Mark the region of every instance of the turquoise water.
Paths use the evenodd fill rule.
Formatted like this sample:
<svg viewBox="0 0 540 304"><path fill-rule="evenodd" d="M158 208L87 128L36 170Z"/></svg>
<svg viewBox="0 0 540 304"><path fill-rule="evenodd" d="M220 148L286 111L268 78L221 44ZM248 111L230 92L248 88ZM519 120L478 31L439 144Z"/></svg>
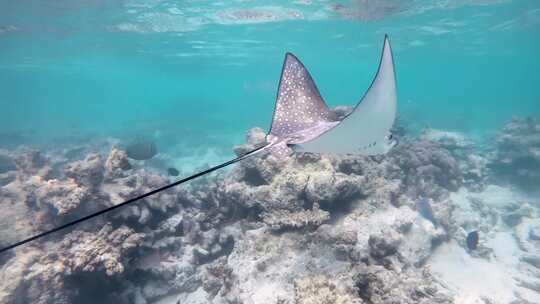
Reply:
<svg viewBox="0 0 540 304"><path fill-rule="evenodd" d="M293 1L35 0L0 0L0 244L0 248L114 205L233 158L232 146L245 143L245 132L256 126L266 129L270 124L285 52L293 52L309 70L328 105L355 105L366 92L378 68L385 33L390 36L396 68L398 89L398 124L415 136L405 137L389 156L374 157L311 156L300 153L281 159L254 157L200 179L136 201L121 212L110 212L0 255L0 303L299 303L301 281L314 275L329 276L324 286L314 278L307 298L318 299L318 291L346 292L337 283L352 284L347 292L366 303L413 303L439 290L455 293L459 303L508 303L539 303L540 201L537 186L540 180L540 124L532 118L507 123L514 117L540 117L540 1L496 0L297 0ZM256 149L251 142L236 152Z"/></svg>
<svg viewBox="0 0 540 304"><path fill-rule="evenodd" d="M227 146L241 142L243 134L249 127L269 125L284 52L290 51L297 55L309 69L328 105L355 104L367 89L376 70L384 33L389 33L393 45L397 72L400 116L414 128L429 126L484 134L492 132L515 115L538 115L540 111L540 59L540 1L340 1L234 1L230 3L215 1L23 1L0 2L0 118L4 144L16 138L31 144L80 136L160 134L170 140L192 140L195 145L209 143Z"/></svg>

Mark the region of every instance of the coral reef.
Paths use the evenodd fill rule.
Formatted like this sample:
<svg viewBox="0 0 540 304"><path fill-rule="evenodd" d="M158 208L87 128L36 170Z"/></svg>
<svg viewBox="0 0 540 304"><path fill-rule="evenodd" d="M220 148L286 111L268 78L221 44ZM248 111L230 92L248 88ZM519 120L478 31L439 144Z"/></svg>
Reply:
<svg viewBox="0 0 540 304"><path fill-rule="evenodd" d="M362 304L361 300L357 298L354 292L349 291L340 286L339 287L340 282L334 282L329 278L323 275L317 275L312 277L307 277L295 280L294 285L295 303L300 304Z"/></svg>
<svg viewBox="0 0 540 304"><path fill-rule="evenodd" d="M428 141L417 140L415 141L408 140L401 143L399 147L390 154L389 176L400 181L402 190L407 192L407 195L413 198L422 196L440 199L447 191L456 191L462 185L462 173L456 160L449 152L438 145Z"/></svg>
<svg viewBox="0 0 540 304"><path fill-rule="evenodd" d="M9 171L12 171L17 169L13 161L10 156L2 153L0 153L0 173L5 173Z"/></svg>
<svg viewBox="0 0 540 304"><path fill-rule="evenodd" d="M68 165L65 171L66 176L74 179L77 184L88 188L92 189L98 186L102 181L104 172L103 167L104 166L102 158L100 154L96 153L90 153L85 159L80 161L76 161Z"/></svg>
<svg viewBox="0 0 540 304"><path fill-rule="evenodd" d="M105 176L110 179L112 179L120 177L124 177L124 172L132 168L131 164L129 163L128 156L126 152L118 149L117 148L113 148L108 157L105 163Z"/></svg>
<svg viewBox="0 0 540 304"><path fill-rule="evenodd" d="M123 273L125 269L124 265L132 251L138 247L142 242L144 235L135 233L130 229L124 226L114 230L110 225L105 225L98 233L92 233L81 231L70 232L60 243L42 248L31 247L22 249L17 252L15 258L10 260L3 266L0 287L0 303L70 303L77 302L78 290L69 288L72 280L83 277L90 272L95 279L99 278L101 273L109 277Z"/></svg>
<svg viewBox="0 0 540 304"><path fill-rule="evenodd" d="M263 222L270 226L274 230L281 230L289 228L317 227L329 219L329 212L320 210L318 204L314 204L313 210L307 210L296 212L291 212L287 210L277 210L263 214L262 216Z"/></svg>
<svg viewBox="0 0 540 304"><path fill-rule="evenodd" d="M229 169L149 197L121 210L107 214L64 234L52 235L0 257L0 303L214 303L218 304L247 303L459 303L479 278L454 282L454 260L462 261L480 273L492 266L495 279L498 274L511 274L509 278L499 280L508 286L504 293L496 281L484 289L476 286L470 298L491 303L518 301L534 302L539 298L540 230L538 201L515 193L501 186L491 185L486 167L487 159L465 135L430 129L417 138L404 134L398 146L384 157L343 156L296 153L285 159L270 155L248 158ZM60 152L61 156L26 149L2 151L1 155L15 164L1 174L9 174L0 185L0 204L6 212L0 215L0 244L4 245L99 209L113 205L169 183L165 171L130 162L126 152L114 147L106 152L86 148ZM501 168L509 164L519 166L522 158L535 151L534 141L525 135L524 126L535 132L536 124L526 120L520 120L504 130L489 161L491 169L499 174L516 174ZM245 144L233 148L237 156L255 148L265 140L265 131L255 127L248 132ZM466 238L471 231L479 231L479 241L476 249L467 249ZM508 253L500 248L500 243L512 244L516 258L508 259ZM346 115L350 109L339 107L333 110L339 115ZM528 167L528 178L534 175L533 167ZM449 290L446 280L458 287Z"/></svg>
<svg viewBox="0 0 540 304"><path fill-rule="evenodd" d="M21 153L19 153L15 156L13 160L19 172L26 175L37 174L43 167L46 161L38 150L26 150Z"/></svg>
<svg viewBox="0 0 540 304"><path fill-rule="evenodd" d="M540 182L540 123L535 119L530 117L524 119L516 118L509 122L498 135L496 139L496 147L490 159L489 167L497 174L505 180L510 182L519 187L530 189L537 187Z"/></svg>
<svg viewBox="0 0 540 304"><path fill-rule="evenodd" d="M47 205L53 207L58 215L64 215L79 207L80 204L86 200L89 195L89 191L88 188L82 187L76 184L73 180L61 181L54 179L45 181L36 189L35 196L35 203L42 208L46 208Z"/></svg>

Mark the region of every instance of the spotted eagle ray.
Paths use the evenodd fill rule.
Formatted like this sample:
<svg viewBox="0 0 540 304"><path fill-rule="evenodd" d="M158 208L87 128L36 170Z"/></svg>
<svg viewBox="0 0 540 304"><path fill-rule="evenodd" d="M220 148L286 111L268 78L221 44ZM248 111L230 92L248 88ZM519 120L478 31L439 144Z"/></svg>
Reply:
<svg viewBox="0 0 540 304"><path fill-rule="evenodd" d="M397 97L394 64L389 38L385 36L379 67L374 79L364 96L349 114L340 119L328 107L322 98L310 74L297 57L290 53L286 53L278 89L271 127L261 146L234 159L113 206L75 220L45 232L41 233L0 249L0 253L76 224L135 202L139 200L258 154L268 153L276 157L283 158L295 152L368 155L378 155L387 153L396 143L390 131L395 120L397 108Z"/></svg>

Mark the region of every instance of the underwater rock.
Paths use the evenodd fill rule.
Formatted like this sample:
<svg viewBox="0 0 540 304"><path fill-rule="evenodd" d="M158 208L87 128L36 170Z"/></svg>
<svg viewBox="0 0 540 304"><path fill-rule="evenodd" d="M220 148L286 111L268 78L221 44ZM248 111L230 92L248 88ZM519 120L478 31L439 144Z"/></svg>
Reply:
<svg viewBox="0 0 540 304"><path fill-rule="evenodd" d="M20 189L25 186L20 184L20 181L15 181L5 186L0 188L0 208L3 210L0 214L0 247L3 247L27 237L27 236L35 233L40 223L39 218L43 213L38 210L36 210L26 201L33 199L33 194L28 195ZM8 254L7 252L4 256Z"/></svg>
<svg viewBox="0 0 540 304"><path fill-rule="evenodd" d="M407 267L395 270L386 268L379 265L372 265L368 266L360 265L351 270L354 274L354 281L360 298L366 303L409 303L407 304L420 303L425 304L432 303L447 304L454 303L449 292L445 291L442 287L425 268L422 272Z"/></svg>
<svg viewBox="0 0 540 304"><path fill-rule="evenodd" d="M458 160L459 168L463 178L462 184L468 188L475 191L481 191L485 186L487 182L488 172L488 160L485 154L481 150L475 149L477 146L473 141L464 134L457 132L428 128L423 130L420 139L424 141L432 142L448 151L454 159Z"/></svg>
<svg viewBox="0 0 540 304"><path fill-rule="evenodd" d="M348 175L335 172L330 171L322 172L312 172L309 176L305 189L305 198L311 202L319 202L327 206L339 202L346 202L362 196L363 194L361 185L364 183L364 178L353 175ZM332 185L332 188L327 188L327 185Z"/></svg>
<svg viewBox="0 0 540 304"><path fill-rule="evenodd" d="M535 190L540 182L540 123L535 119L530 117L524 119L516 118L509 122L498 135L496 139L495 150L490 160L489 166L498 176L511 183L525 190Z"/></svg>
<svg viewBox="0 0 540 304"><path fill-rule="evenodd" d="M1 187L10 183L14 181L17 177L16 173L12 171L9 171L5 173L0 173L0 187Z"/></svg>
<svg viewBox="0 0 540 304"><path fill-rule="evenodd" d="M525 255L521 257L520 260L529 264L539 269L540 269L540 256L536 255ZM536 291L540 292L540 289Z"/></svg>
<svg viewBox="0 0 540 304"><path fill-rule="evenodd" d="M79 207L87 198L89 196L88 189L78 185L73 181L61 181L55 179L46 181L36 190L36 201L39 206L49 206L53 207L58 215L64 215Z"/></svg>
<svg viewBox="0 0 540 304"><path fill-rule="evenodd" d="M128 257L130 252L134 250L143 243L144 234L136 233L131 229L125 226L113 229L111 225L106 225L97 233L90 233L78 231L68 235L62 242L59 249L69 254L73 254L75 259L69 263L74 271L88 271L93 272L97 270L103 271L109 276L121 273L125 270L124 263ZM73 246L75 246L75 250L66 250ZM66 261L70 257L65 257Z"/></svg>
<svg viewBox="0 0 540 304"><path fill-rule="evenodd" d="M16 170L17 168L15 165L15 164L11 158L10 156L0 154L0 174L7 173L5 172Z"/></svg>
<svg viewBox="0 0 540 304"><path fill-rule="evenodd" d="M137 160L147 160L153 158L157 153L157 149L156 145L152 140L146 139L137 139L126 147L127 157Z"/></svg>
<svg viewBox="0 0 540 304"><path fill-rule="evenodd" d="M138 178L136 184L129 188L125 189L126 193L122 193L123 198L126 199L142 194L163 186L167 184L168 180L165 176L143 170L138 172L133 176ZM149 199L145 199L145 201L150 210L160 213L164 213L173 208L176 203L176 196L175 189L159 193Z"/></svg>
<svg viewBox="0 0 540 304"><path fill-rule="evenodd" d="M266 132L261 128L256 127L249 130L246 135L246 144L238 145L233 148L234 153L238 156L244 155L246 153L256 148L256 146L265 143L266 139Z"/></svg>
<svg viewBox="0 0 540 304"><path fill-rule="evenodd" d="M263 222L270 226L272 230L295 229L303 228L305 227L316 228L329 219L329 212L320 210L318 204L314 204L313 210L307 210L295 212L291 212L287 210L274 210L263 214L262 216Z"/></svg>
<svg viewBox="0 0 540 304"><path fill-rule="evenodd" d="M167 172L169 176L177 176L181 173L175 168L171 167L167 169Z"/></svg>
<svg viewBox="0 0 540 304"><path fill-rule="evenodd" d="M420 138L423 140L432 141L449 150L463 149L467 149L472 148L473 142L464 135L458 132L445 131L429 128L423 130Z"/></svg>
<svg viewBox="0 0 540 304"><path fill-rule="evenodd" d="M66 167L65 172L66 176L74 179L78 185L88 187L86 188L92 189L98 186L102 182L104 175L104 164L100 154L96 153L88 154L84 160L76 161L71 163Z"/></svg>
<svg viewBox="0 0 540 304"><path fill-rule="evenodd" d="M463 182L465 186L473 191L479 192L483 190L486 186L489 178L488 159L483 155L482 155L469 151L460 157L460 168L463 173Z"/></svg>
<svg viewBox="0 0 540 304"><path fill-rule="evenodd" d="M437 221L435 218L433 210L430 203L428 199L422 198L420 198L417 203L417 208L420 214L425 218L431 222L432 222L434 226L437 226Z"/></svg>
<svg viewBox="0 0 540 304"><path fill-rule="evenodd" d="M85 226L86 231L76 230L64 237L61 234L62 243L58 245L33 241L33 245L47 248L47 252L39 252L41 256L55 251L50 245L59 250L54 259L60 259L58 263L51 260L37 260L30 262L32 269L42 269L43 271L29 274L28 280L6 291L7 297L14 297L14 303L77 303L77 294L83 295L91 290L94 283L85 284L86 280L95 281L97 285L110 283L106 277L118 275L124 271L125 260L132 259L133 247L139 247L142 243L142 234L134 232L140 228L140 223L147 226L157 224L168 219L174 212L169 216L163 216L176 205L176 188L137 203L133 208L126 208L108 218L104 216L97 220L99 225ZM85 213L100 206L110 206L140 193L154 189L167 183L167 177L144 170L125 171L120 177L115 173L125 167L125 155L119 150L109 155L108 161L103 162L99 154L90 154L83 160L74 162L68 165L65 170L66 179L46 179L37 175L27 176L1 188L0 199L0 206L9 211L0 215L0 226L5 228L0 240L2 247L41 231L52 228L60 219L57 214L73 216L82 207ZM183 231L181 223L175 228L151 231L150 236L156 237L156 248L177 248L183 242L173 235ZM172 278L163 288L165 294L175 288ZM105 291L97 300L113 296L113 292ZM123 288L122 285L111 284L106 290ZM36 152L25 157L20 159L32 160L36 158ZM109 173L115 175L114 179L104 179L103 175ZM121 217L126 214L138 216L133 220ZM198 211L194 210L188 215L196 219ZM23 174L21 170L31 171L22 166L17 173ZM109 226L130 225L115 229ZM108 227L100 232L90 230ZM20 257L16 256L10 260L18 261ZM44 277L55 277L55 280L49 280ZM36 162L29 161L20 163L31 164ZM222 244L229 244L225 238Z"/></svg>
<svg viewBox="0 0 540 304"><path fill-rule="evenodd" d="M442 148L436 144L426 141L409 139L403 141L386 156L391 158L388 168L390 177L401 180L403 190L411 197L414 198L421 196L439 199L444 195L446 191L454 191L458 190L462 183L462 174L457 161L447 150Z"/></svg>
<svg viewBox="0 0 540 304"><path fill-rule="evenodd" d="M13 160L18 170L25 175L34 175L38 173L40 169L44 167L46 163L45 159L38 150L29 149L15 155Z"/></svg>
<svg viewBox="0 0 540 304"><path fill-rule="evenodd" d="M529 238L534 241L540 241L540 225L536 225L532 227L531 227L529 231Z"/></svg>
<svg viewBox="0 0 540 304"><path fill-rule="evenodd" d="M476 250L478 246L479 239L479 235L478 231L473 231L469 233L468 234L466 238L466 243L469 250Z"/></svg>
<svg viewBox="0 0 540 304"><path fill-rule="evenodd" d="M107 177L111 178L115 178L124 176L124 171L131 169L131 165L129 162L128 157L126 152L118 149L117 148L113 148L110 153L105 163L105 173Z"/></svg>
<svg viewBox="0 0 540 304"><path fill-rule="evenodd" d="M529 217L534 215L534 210L529 204L525 203L521 203L517 204L512 204L508 205L503 208L501 216L503 220L508 226L512 227L518 225L521 221L523 217Z"/></svg>
<svg viewBox="0 0 540 304"><path fill-rule="evenodd" d="M85 152L86 148L86 147L82 146L84 147L78 147L66 149L63 154L64 154L65 158L69 160L73 160L73 159L77 158Z"/></svg>
<svg viewBox="0 0 540 304"><path fill-rule="evenodd" d="M218 188L218 196L222 202L227 200L231 204L240 204L248 208L260 207L263 211L280 210L299 211L311 208L315 202L319 203L321 208L332 213L332 210L345 209L353 202L375 188L376 176L371 180L365 175L372 174L371 170L365 169L362 175L353 174L340 172L340 159L325 155L318 156L308 153L297 153L289 158L279 159L272 156L264 156L247 159L234 168ZM248 135L248 143L239 147L235 147L235 153L240 154L257 147L255 143L264 138L265 134L261 129L252 129ZM373 166L375 161L368 165Z"/></svg>
<svg viewBox="0 0 540 304"><path fill-rule="evenodd" d="M337 280L333 280L323 275L317 275L301 278L294 281L295 304L324 304L328 303L339 304L363 304L363 301L354 295L354 292L351 287L349 290L338 281Z"/></svg>
<svg viewBox="0 0 540 304"><path fill-rule="evenodd" d="M0 298L8 299L6 303L75 303L80 302L78 289L69 288L70 282L80 280L81 284L98 285L106 286L108 278L122 273L125 269L124 264L131 253L141 244L144 235L135 233L130 229L124 226L114 229L109 225L105 225L99 232L95 233L80 231L75 231L66 235L62 241L42 250L31 246L17 253L16 258L12 259L2 267L1 274L10 274L9 279L1 280L0 284ZM99 298L108 296L100 294L95 296Z"/></svg>
<svg viewBox="0 0 540 304"><path fill-rule="evenodd" d="M370 236L368 242L371 256L377 259L383 258L396 253L401 241L401 237L396 231L389 229L388 230L380 231L380 233L376 234Z"/></svg>
<svg viewBox="0 0 540 304"><path fill-rule="evenodd" d="M0 270L0 303L22 303L21 300L27 297L26 291L32 283L26 277L26 275L34 264L45 252L35 248L29 248L31 249L17 252L16 258L10 259L6 264L1 266ZM54 280L53 282L54 277L53 277L47 281L46 289L57 289L61 290L62 286L57 285L53 286ZM41 302L42 303L51 303L53 299L52 294L46 294ZM64 301L59 301L59 303L67 303Z"/></svg>

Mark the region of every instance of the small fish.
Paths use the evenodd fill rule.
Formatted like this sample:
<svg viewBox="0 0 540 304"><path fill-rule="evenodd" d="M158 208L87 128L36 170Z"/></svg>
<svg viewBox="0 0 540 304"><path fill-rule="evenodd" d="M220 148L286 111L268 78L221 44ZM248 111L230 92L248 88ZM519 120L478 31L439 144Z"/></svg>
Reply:
<svg viewBox="0 0 540 304"><path fill-rule="evenodd" d="M153 158L157 153L157 148L154 142L150 140L144 139L137 139L126 147L126 152L129 158L137 160L147 160Z"/></svg>
<svg viewBox="0 0 540 304"><path fill-rule="evenodd" d="M171 167L167 169L168 174L171 176L178 176L180 172L175 168Z"/></svg>
<svg viewBox="0 0 540 304"><path fill-rule="evenodd" d="M471 231L467 236L466 240L467 246L470 250L473 250L477 249L478 244L479 240L479 233L476 231Z"/></svg>

